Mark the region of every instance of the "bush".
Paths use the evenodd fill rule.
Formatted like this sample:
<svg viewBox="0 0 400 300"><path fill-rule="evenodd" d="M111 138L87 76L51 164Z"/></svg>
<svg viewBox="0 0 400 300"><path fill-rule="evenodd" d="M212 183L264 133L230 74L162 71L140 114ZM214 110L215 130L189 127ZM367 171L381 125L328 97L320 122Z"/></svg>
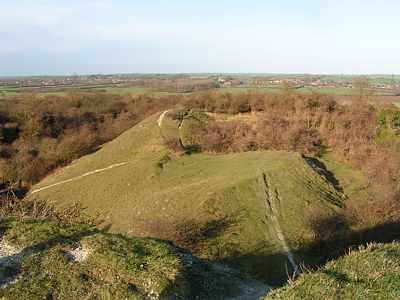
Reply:
<svg viewBox="0 0 400 300"><path fill-rule="evenodd" d="M322 155L325 147L324 147L322 139L318 131L314 129L300 128L294 128L289 132L290 138L290 146L291 150L307 155L320 156Z"/></svg>
<svg viewBox="0 0 400 300"><path fill-rule="evenodd" d="M172 138L165 141L165 143L166 147L173 152L176 153L180 154L184 152L185 150L182 144L180 139L178 138Z"/></svg>
<svg viewBox="0 0 400 300"><path fill-rule="evenodd" d="M60 223L68 225L80 224L84 225L95 226L99 225L103 222L99 217L99 215L93 216L86 214L84 209L79 203L74 203L61 209L56 208L47 201L34 198L35 199L20 199L11 193L0 195L0 218L15 218L19 220L30 219L41 219L54 220Z"/></svg>
<svg viewBox="0 0 400 300"><path fill-rule="evenodd" d="M167 164L172 160L169 154L167 153L165 154L159 158L159 159L156 164L157 167L162 170L163 169L164 169L166 164Z"/></svg>

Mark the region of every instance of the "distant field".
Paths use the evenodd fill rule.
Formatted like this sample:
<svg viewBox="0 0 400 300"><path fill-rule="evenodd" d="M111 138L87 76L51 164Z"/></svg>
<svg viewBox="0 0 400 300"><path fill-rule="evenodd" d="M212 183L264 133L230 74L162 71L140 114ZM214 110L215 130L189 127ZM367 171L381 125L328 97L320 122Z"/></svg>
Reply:
<svg viewBox="0 0 400 300"><path fill-rule="evenodd" d="M337 88L318 88L305 87L296 89L297 92L308 94L313 92L318 92L323 94L339 96L350 96L354 94L354 90L353 89L341 87ZM242 87L231 87L221 88L217 90L224 93L236 93L245 92L250 90L254 90L266 92L276 92L282 89L282 87L278 85L273 85L265 87L258 88ZM374 95L381 96L391 96L395 94L389 91L376 91Z"/></svg>
<svg viewBox="0 0 400 300"><path fill-rule="evenodd" d="M131 87L109 86L89 86L72 87L68 87L56 89L34 89L10 87L0 87L0 96L7 96L18 95L22 93L34 93L45 96L52 95L63 96L71 93L84 92L97 92L121 95L136 94L157 94L161 95L170 94L183 94L179 92L169 92L157 91L153 89L145 87ZM335 88L328 87L324 88L303 87L295 89L298 92L308 94L313 92L317 92L328 95L341 96L349 96L353 95L354 91L353 89L341 87ZM279 85L271 85L264 87L257 88L255 87L224 87L215 90L222 93L229 93L236 94L252 90L269 93L279 91L283 88ZM392 91L378 90L374 92L376 96L393 96L396 94ZM191 93L183 93L187 95Z"/></svg>
<svg viewBox="0 0 400 300"><path fill-rule="evenodd" d="M3 95L8 95L17 94L18 92L18 90L12 88L8 88L0 87L0 96Z"/></svg>
<svg viewBox="0 0 400 300"><path fill-rule="evenodd" d="M109 87L105 88L101 88L98 90L105 90L105 92L110 93L123 95L124 94L144 94L148 92L149 92L149 90L148 88L140 87Z"/></svg>
<svg viewBox="0 0 400 300"><path fill-rule="evenodd" d="M270 92L278 91L282 88L279 86L275 85L271 85L271 86L259 88L247 87L227 87L216 89L219 91L225 93L234 93L232 94L244 92L251 90L255 90L259 91Z"/></svg>
<svg viewBox="0 0 400 300"><path fill-rule="evenodd" d="M94 92L114 94L120 95L137 94L157 94L161 95L170 94L182 94L180 93L168 92L152 90L151 88L141 87L125 87L103 86L84 86L82 87L71 87L56 89L46 89L8 88L0 87L0 96L9 96L22 94L27 93L34 93L43 96L48 96L53 95L62 96L67 95L72 93L87 92Z"/></svg>

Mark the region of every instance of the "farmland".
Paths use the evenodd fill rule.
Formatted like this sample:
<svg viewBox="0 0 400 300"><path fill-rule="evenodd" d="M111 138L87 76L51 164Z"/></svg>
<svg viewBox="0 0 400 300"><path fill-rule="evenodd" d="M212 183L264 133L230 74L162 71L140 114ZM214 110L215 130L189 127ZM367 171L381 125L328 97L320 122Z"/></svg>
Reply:
<svg viewBox="0 0 400 300"><path fill-rule="evenodd" d="M263 92L276 92L281 90L286 83L301 93L310 93L315 92L339 96L350 96L354 94L355 86L359 77L355 76L294 75L287 75L237 74L233 75L225 74L207 74L159 75L155 76L143 75L107 75L63 77L0 78L0 95L17 95L23 93L37 93L41 95L62 95L81 92L97 92L115 94L143 94L188 93L192 92L216 90L223 93L238 93L250 90L255 90ZM372 75L367 77L370 90L377 96L393 96L400 95L400 76L384 76Z"/></svg>

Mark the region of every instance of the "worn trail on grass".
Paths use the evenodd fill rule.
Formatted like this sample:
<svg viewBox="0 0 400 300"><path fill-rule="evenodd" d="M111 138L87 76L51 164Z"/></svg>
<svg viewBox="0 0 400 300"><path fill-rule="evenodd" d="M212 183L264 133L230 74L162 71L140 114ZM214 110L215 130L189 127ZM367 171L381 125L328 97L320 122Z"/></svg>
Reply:
<svg viewBox="0 0 400 300"><path fill-rule="evenodd" d="M266 173L262 173L265 190L266 214L266 218L269 219L275 233L293 270L293 276L295 277L298 275L299 271L298 265L296 264L293 253L292 253L281 228L280 223L278 219L278 210L276 206L276 201L280 201L278 191L272 191L270 186L270 182Z"/></svg>
<svg viewBox="0 0 400 300"><path fill-rule="evenodd" d="M60 185L79 180L85 177L93 175L99 173L107 171L111 169L123 166L128 164L128 162L122 162L124 163L119 163L111 165L105 168L99 169L94 170L73 178L59 182L31 191L29 195L32 195L39 192L52 188L56 186Z"/></svg>
<svg viewBox="0 0 400 300"><path fill-rule="evenodd" d="M159 127L161 128L163 120L165 116L169 111L170 110L167 110L163 112L160 116L157 122Z"/></svg>

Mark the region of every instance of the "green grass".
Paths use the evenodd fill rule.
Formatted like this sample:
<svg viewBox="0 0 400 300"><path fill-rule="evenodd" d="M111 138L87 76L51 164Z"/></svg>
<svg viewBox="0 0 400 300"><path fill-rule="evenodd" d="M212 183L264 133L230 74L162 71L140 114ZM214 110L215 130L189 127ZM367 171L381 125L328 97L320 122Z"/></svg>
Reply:
<svg viewBox="0 0 400 300"><path fill-rule="evenodd" d="M309 94L313 92L316 92L327 95L340 96L350 96L354 95L355 90L350 88L340 87L323 87L319 88L309 87L302 87L295 90L299 93ZM230 93L234 94L246 92L252 90L268 93L279 92L283 89L281 85L271 85L271 86L256 88L258 87L249 88L251 87L226 87L217 89L217 91L224 93ZM390 96L394 95L394 91L382 91L380 90L375 92L374 96Z"/></svg>
<svg viewBox="0 0 400 300"><path fill-rule="evenodd" d="M155 299L222 299L222 297L234 297L250 290L259 297L267 291L266 286L232 270L200 260L189 253L158 240L138 238L112 234L86 226L67 226L48 220L28 220L2 219L0 223L0 229L3 234L1 248L5 245L18 249L19 261L6 265L2 262L10 258L2 253L0 265L0 282L15 276L18 280L0 288L0 299ZM76 249L78 245L88 253L84 260L74 260L69 251Z"/></svg>
<svg viewBox="0 0 400 300"><path fill-rule="evenodd" d="M0 97L3 96L14 96L19 95L25 93L32 93L32 91L25 89L18 88L12 87L13 88L4 87L0 87ZM42 90L37 92L41 95L53 95L62 96L67 94L69 92L62 90L50 90L46 91Z"/></svg>
<svg viewBox="0 0 400 300"><path fill-rule="evenodd" d="M352 251L346 255L336 260L330 262L325 266L313 272L307 271L291 284L281 289L275 290L268 295L265 299L351 299L400 299L400 243L384 244L370 244L357 250Z"/></svg>
<svg viewBox="0 0 400 300"><path fill-rule="evenodd" d="M224 93L229 93L236 94L245 92L253 90L264 92L277 92L283 89L282 88L282 87L278 85L271 85L271 86L259 88L247 87L226 87L218 88L217 91Z"/></svg>
<svg viewBox="0 0 400 300"><path fill-rule="evenodd" d="M104 90L108 93L115 94L123 95L128 94L144 94L149 92L149 89L142 87L109 87L105 88L99 88L99 90Z"/></svg>
<svg viewBox="0 0 400 300"><path fill-rule="evenodd" d="M25 254L22 260L19 270L21 276L17 282L0 290L0 298L5 299L81 299L86 298L117 299L142 299L152 291L156 294L165 294L176 293L175 289L179 287L176 276L182 267L179 258L173 251L171 247L158 241L126 237L104 233L94 229L83 226L64 226L51 221L39 220L24 221L2 220L0 226L4 234L3 238L5 242L12 246L22 249ZM81 262L73 261L66 255L67 251L73 249L77 242L91 251L86 261ZM186 291L182 290L182 296Z"/></svg>
<svg viewBox="0 0 400 300"><path fill-rule="evenodd" d="M326 87L322 88L312 88L307 87L296 90L306 94L311 93L314 91L322 94L340 96L349 96L354 94L354 92L352 89L340 87L334 88L330 88Z"/></svg>
<svg viewBox="0 0 400 300"><path fill-rule="evenodd" d="M107 88L103 88L93 89L96 90L104 91L111 94L127 95L128 94L143 94L162 95L176 95L183 94L187 95L191 93L170 92L166 91L159 91L156 89L149 88L143 87L105 87Z"/></svg>
<svg viewBox="0 0 400 300"><path fill-rule="evenodd" d="M87 85L89 86L73 87L74 86L55 89L39 89L35 90L24 88L12 88L0 87L0 96L6 96L19 95L25 93L33 93L37 94L41 96L64 96L72 93L87 92L97 92L113 94L121 95L136 94L143 94L162 95L169 94L167 95L181 94L179 93L169 92L165 92L154 90L144 87L130 87L108 86L95 86Z"/></svg>
<svg viewBox="0 0 400 300"><path fill-rule="evenodd" d="M0 87L0 97L2 96L6 96L18 94L18 90L14 88Z"/></svg>
<svg viewBox="0 0 400 300"><path fill-rule="evenodd" d="M353 95L353 90L348 88L315 88L306 87L302 88L296 89L297 92L308 94L314 92L312 91L318 92L324 94L340 96L344 96ZM236 87L232 87L222 88L218 89L218 91L232 93L232 94L245 92L250 90L254 90L268 93L271 92L278 92L282 90L282 86L278 85L272 85L270 86L258 88Z"/></svg>
<svg viewBox="0 0 400 300"><path fill-rule="evenodd" d="M100 212L102 218L110 224L113 231L134 235L173 239L178 224L194 223L201 227L210 224L221 224L210 231L206 238L199 241L191 248L197 255L216 261L223 261L273 283L279 283L287 275L287 261L266 209L266 186L263 178L266 174L271 195L275 195L273 200L278 208L277 217L290 246L294 249L302 248L311 238L311 231L307 226L306 214L310 207L317 207L329 214L336 214L342 202L342 196L329 181L314 171L299 154L281 151L252 152L222 155L198 154L177 156L164 147L164 135L177 135L176 123L167 116L161 129L157 126L158 113L129 130L94 154L84 157L42 181L33 190L65 180L117 163L128 162L128 164L39 192L34 196L55 202L60 206L67 205L72 201L79 201L93 214ZM161 171L156 165L169 153L170 160L166 161ZM304 257L300 256L296 260L302 261Z"/></svg>
<svg viewBox="0 0 400 300"><path fill-rule="evenodd" d="M321 162L325 164L326 168L332 173L336 180L343 190L344 194L348 196L351 199L358 201L363 201L367 199L372 195L372 191L368 188L368 184L367 180L361 171L357 170L353 168L348 164L336 158L333 154L329 152L322 157Z"/></svg>

